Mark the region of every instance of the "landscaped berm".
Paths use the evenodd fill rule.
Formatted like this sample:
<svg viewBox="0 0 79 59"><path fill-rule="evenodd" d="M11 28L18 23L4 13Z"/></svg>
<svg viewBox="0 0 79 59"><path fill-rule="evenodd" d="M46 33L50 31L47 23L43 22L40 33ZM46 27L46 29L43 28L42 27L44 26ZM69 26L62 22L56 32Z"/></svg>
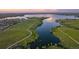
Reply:
<svg viewBox="0 0 79 59"><path fill-rule="evenodd" d="M75 49L79 48L79 20L78 19L74 19L70 20L61 20L57 21L62 25L54 29L54 32L53 32L55 36L56 36L60 39L60 43L59 43L58 47L71 49Z"/></svg>
<svg viewBox="0 0 79 59"><path fill-rule="evenodd" d="M25 48L27 44L37 39L38 35L34 32L37 32L35 31L36 27L40 25L42 23L41 20L42 22L41 18L33 18L29 19L23 22L18 23L9 27L3 31L0 31L0 48L11 48L16 45L18 44L22 45L23 48Z"/></svg>

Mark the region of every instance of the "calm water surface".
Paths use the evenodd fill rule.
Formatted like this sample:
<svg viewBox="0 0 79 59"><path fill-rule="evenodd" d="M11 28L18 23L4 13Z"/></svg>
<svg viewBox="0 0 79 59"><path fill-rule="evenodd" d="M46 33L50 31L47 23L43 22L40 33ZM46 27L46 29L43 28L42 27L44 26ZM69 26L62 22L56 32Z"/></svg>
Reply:
<svg viewBox="0 0 79 59"><path fill-rule="evenodd" d="M49 18L48 19L45 19L43 20L43 24L42 24L39 27L37 27L36 31L37 31L38 34L39 35L39 38L36 41L31 43L30 48L46 48L52 45L58 44L60 42L60 39L56 37L56 36L52 34L50 31L51 31L52 28L55 28L56 26L59 26L61 24L57 23L55 20L57 20L57 19L79 19L79 18L72 15L72 16L69 15L69 16L66 16L66 15L52 15L52 20L49 20ZM54 21L53 21L54 20Z"/></svg>
<svg viewBox="0 0 79 59"><path fill-rule="evenodd" d="M61 19L79 19L79 17L77 17L73 15L63 15L49 14L42 14L38 15L40 14L33 15L35 14L31 15L32 14L28 15L25 15L20 18L34 17L39 17L43 16L46 17L46 16L50 18L48 18L43 20L41 25L37 27L36 32L37 30L37 35L38 33L39 37L36 41L32 42L29 46L28 44L28 47L25 48L29 48L34 49L38 48L42 49L43 48L47 48L52 45L58 45L56 44L60 43L60 39L57 37L52 33L51 34L51 29L56 28L54 27L62 25L58 23L57 24L56 20ZM12 48L22 48L20 46L16 45L16 46ZM15 18L19 17L17 16L18 17L13 17ZM63 47L62 45L61 47Z"/></svg>

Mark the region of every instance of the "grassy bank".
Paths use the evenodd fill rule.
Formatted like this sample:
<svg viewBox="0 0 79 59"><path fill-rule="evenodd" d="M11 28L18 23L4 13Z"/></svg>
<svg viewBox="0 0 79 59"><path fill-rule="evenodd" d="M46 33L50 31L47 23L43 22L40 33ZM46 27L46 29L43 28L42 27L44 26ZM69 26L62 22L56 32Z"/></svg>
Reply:
<svg viewBox="0 0 79 59"><path fill-rule="evenodd" d="M57 29L54 30L53 34L59 38L61 42L60 43L61 45L67 48L73 49L78 48L79 48L79 36L78 38L79 34L79 28L78 30L79 26L79 20L59 20L59 21L62 25L62 26L57 28Z"/></svg>
<svg viewBox="0 0 79 59"><path fill-rule="evenodd" d="M28 36L30 37L26 38L24 42L23 43L21 42L22 45L26 44L25 45L30 42L34 41L37 36L38 36L35 31L36 27L40 24L41 24L41 18L36 19L38 18L34 18L30 19L24 22L22 22L10 27L6 30L4 31L0 31L0 48L6 48L10 46L18 41L23 39ZM32 31L32 35L31 33ZM27 43L24 43L25 42Z"/></svg>

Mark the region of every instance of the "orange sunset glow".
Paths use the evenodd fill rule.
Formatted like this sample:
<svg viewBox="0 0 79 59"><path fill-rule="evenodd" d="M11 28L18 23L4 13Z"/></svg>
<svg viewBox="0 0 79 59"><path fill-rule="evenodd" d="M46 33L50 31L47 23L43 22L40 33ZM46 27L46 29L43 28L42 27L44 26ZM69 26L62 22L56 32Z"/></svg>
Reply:
<svg viewBox="0 0 79 59"><path fill-rule="evenodd" d="M54 12L58 10L55 9L0 9L0 13L15 13L24 12L22 13L27 12Z"/></svg>

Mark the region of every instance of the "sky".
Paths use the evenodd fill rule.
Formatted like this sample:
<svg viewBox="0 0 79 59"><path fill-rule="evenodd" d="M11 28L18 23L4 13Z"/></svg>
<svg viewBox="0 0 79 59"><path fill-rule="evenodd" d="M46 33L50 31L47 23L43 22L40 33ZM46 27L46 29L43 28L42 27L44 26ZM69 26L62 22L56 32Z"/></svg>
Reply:
<svg viewBox="0 0 79 59"><path fill-rule="evenodd" d="M0 13L31 13L40 12L38 13L43 12L50 12L48 13L53 12L57 12L57 9L0 9Z"/></svg>
<svg viewBox="0 0 79 59"><path fill-rule="evenodd" d="M79 1L77 0L0 0L0 13L11 13L11 12L15 13L18 12L16 13L23 12L79 12L79 10L65 10L68 9L78 9L79 7L79 2L78 4ZM63 10L58 10L60 9L65 9Z"/></svg>
<svg viewBox="0 0 79 59"><path fill-rule="evenodd" d="M79 8L79 0L0 0L0 9L63 9L61 8L68 9Z"/></svg>
<svg viewBox="0 0 79 59"><path fill-rule="evenodd" d="M0 13L43 13L41 12L46 13L44 12L49 13L56 13L59 12L57 13L62 12L69 13L67 12L75 13L79 13L79 9L0 9Z"/></svg>

